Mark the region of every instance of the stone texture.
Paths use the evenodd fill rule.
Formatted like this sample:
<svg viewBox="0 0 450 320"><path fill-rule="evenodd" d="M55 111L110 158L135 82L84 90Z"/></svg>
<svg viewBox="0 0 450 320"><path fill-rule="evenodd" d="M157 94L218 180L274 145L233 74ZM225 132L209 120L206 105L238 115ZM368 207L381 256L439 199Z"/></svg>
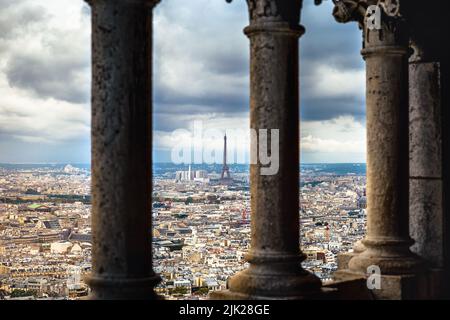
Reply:
<svg viewBox="0 0 450 320"><path fill-rule="evenodd" d="M409 120L408 113L409 107L408 68L408 40L407 29L402 20L398 18L387 18L382 23L382 30L370 30L365 27L365 47L362 52L366 62L367 78L367 184L368 210L367 235L363 243L367 249L349 262L349 269L365 273L368 267L372 265L379 266L384 275L411 274L418 272L422 265L418 257L412 254L409 249L413 242L409 234L409 136L408 132Z"/></svg>
<svg viewBox="0 0 450 320"><path fill-rule="evenodd" d="M372 290L377 300L419 300L423 299L427 297L426 290L426 280L425 276L411 275L397 275L393 276L382 276L381 281L381 290Z"/></svg>
<svg viewBox="0 0 450 320"><path fill-rule="evenodd" d="M409 233L409 100L409 68L408 64L409 52L409 39L408 28L403 17L408 10L404 10L406 2L395 2L397 10L392 10L386 4L380 3L381 19L380 29L367 27L365 18L368 6L377 4L373 1L364 1L344 0L337 2L333 14L338 22L357 21L363 30L364 40L363 56L366 62L367 95L366 99L367 109L367 185L368 210L367 234L363 242L365 249L348 261L348 268L354 272L362 275L367 272L367 268L374 265L380 267L383 275L393 275L414 274L423 270L423 262L408 249L413 243Z"/></svg>
<svg viewBox="0 0 450 320"><path fill-rule="evenodd" d="M351 252L342 253L337 255L337 260L338 268L339 270L343 270L348 269L349 263L351 259L366 250L365 246L364 245L361 240L360 240L355 243L353 247L353 251Z"/></svg>
<svg viewBox="0 0 450 320"><path fill-rule="evenodd" d="M445 216L445 209L448 205L448 167L449 133L447 124L448 120L448 52L443 45L442 34L448 23L447 14L450 5L447 1L430 0L425 5L419 1L411 1L417 5L416 10L411 11L408 17L411 27L411 46L413 50L413 54L410 59L410 115L411 147L410 151L411 163L411 199L410 203L411 235L416 239L416 243L411 249L427 260L435 270L430 285L433 289L432 295L436 297L436 291L443 297L445 289L448 299L450 281L448 268L449 264L448 235L448 220Z"/></svg>
<svg viewBox="0 0 450 320"><path fill-rule="evenodd" d="M152 45L152 7L156 1L118 0L114 1L92 0L92 50L93 54L92 113L92 195L93 270L88 282L92 289L91 299L147 299L156 298L153 289L159 278L152 272L151 229L151 190L152 106L151 87L152 63L151 59Z"/></svg>
<svg viewBox="0 0 450 320"><path fill-rule="evenodd" d="M367 285L367 276L347 269L348 270L340 270L335 273L333 282L326 285L327 288L334 288L338 289L338 295L339 299L348 300L419 300L436 299L442 297L442 285L444 278L442 270L427 270L423 273L399 275L381 275L380 280L380 289L369 289Z"/></svg>
<svg viewBox="0 0 450 320"><path fill-rule="evenodd" d="M324 284L324 288L331 288L337 290L336 295L337 300L374 300L375 298L372 292L368 289L367 285L367 281L365 277L359 274L337 271L334 276L334 281Z"/></svg>
<svg viewBox="0 0 450 320"><path fill-rule="evenodd" d="M410 185L410 222L411 236L417 241L411 249L424 258L434 267L442 268L444 264L444 222L442 168L442 115L440 93L440 65L436 62L427 62L424 57L429 57L426 51L416 40L414 48L421 54L416 54L410 61Z"/></svg>
<svg viewBox="0 0 450 320"><path fill-rule="evenodd" d="M442 179L442 124L440 92L440 69L438 63L425 63L415 62L410 64L410 160L410 177Z"/></svg>
<svg viewBox="0 0 450 320"><path fill-rule="evenodd" d="M447 282L445 269L432 269L431 268L429 277L427 281L427 290L428 294L427 299L443 299L445 298L445 294ZM447 298L445 299L448 299L448 295Z"/></svg>
<svg viewBox="0 0 450 320"><path fill-rule="evenodd" d="M334 14L339 22L357 21L364 32L364 55L367 65L368 187L369 209L368 234L364 242L365 250L338 256L339 270L335 275L335 281L327 286L339 286L342 296L354 297L355 277L362 276L367 277L365 268L372 264L381 267L382 290L371 290L374 299L435 299L443 296L448 278L442 268L429 269L425 267L445 265L445 220L443 216L443 192L442 167L442 137L441 102L443 69L439 61L442 54L440 38L435 36L442 30L440 19L429 19L435 15L435 7L439 2L418 8L420 1L394 1L400 8L401 17L382 12L382 31L366 29L364 15L368 5L374 5L378 1L362 0L342 0L336 3ZM409 126L410 134L410 189L408 193L405 176L408 164L404 156L407 152L405 134L408 130L406 122L408 79L410 90ZM414 243L409 239L408 226L411 234L417 241L412 248L416 253L425 258L427 263L411 253L408 247ZM408 49L408 39L412 44L415 53L409 60L411 66L407 67ZM409 194L410 222L404 205ZM406 30L412 31L411 38L407 36ZM359 288L362 295L365 290Z"/></svg>
<svg viewBox="0 0 450 320"><path fill-rule="evenodd" d="M442 202L443 202L442 193L442 180L415 179L411 179L410 184L410 229L411 235L416 241L411 250L424 258L435 267L443 267L444 261L444 220Z"/></svg>
<svg viewBox="0 0 450 320"><path fill-rule="evenodd" d="M338 268L339 270L343 270L348 269L348 266L351 259L357 255L357 254L353 252L349 252L347 253L342 253L337 255L337 262Z"/></svg>

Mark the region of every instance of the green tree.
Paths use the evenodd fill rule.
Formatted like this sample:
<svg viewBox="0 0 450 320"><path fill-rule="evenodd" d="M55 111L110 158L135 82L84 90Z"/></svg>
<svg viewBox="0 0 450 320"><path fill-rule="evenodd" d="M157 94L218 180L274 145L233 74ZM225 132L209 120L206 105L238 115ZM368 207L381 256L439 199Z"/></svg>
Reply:
<svg viewBox="0 0 450 320"><path fill-rule="evenodd" d="M205 287L202 287L200 288L196 291L197 296L198 295L202 295L204 296L209 294L209 288Z"/></svg>
<svg viewBox="0 0 450 320"><path fill-rule="evenodd" d="M170 293L170 294L175 295L184 295L188 293L188 289L185 287L177 287L173 289L172 289Z"/></svg>
<svg viewBox="0 0 450 320"><path fill-rule="evenodd" d="M34 290L30 290L14 289L11 294L12 299L13 298L26 297L35 297L39 294Z"/></svg>

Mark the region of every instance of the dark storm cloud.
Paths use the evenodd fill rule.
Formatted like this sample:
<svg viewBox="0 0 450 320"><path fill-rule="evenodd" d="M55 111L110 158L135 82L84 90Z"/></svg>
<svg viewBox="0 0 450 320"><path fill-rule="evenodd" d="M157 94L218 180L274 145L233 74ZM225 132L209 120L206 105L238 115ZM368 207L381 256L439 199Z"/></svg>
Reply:
<svg viewBox="0 0 450 320"><path fill-rule="evenodd" d="M0 0L0 79L4 85L0 108L0 157L5 149L13 155L33 144L39 146L34 138L61 143L59 152L56 147L41 148L42 156L32 156L36 150L27 155L31 159L46 160L44 153L48 153L48 159L58 159L59 154L66 153L69 157L82 152L75 148L71 151L69 145L82 146L80 142L65 144L61 140L71 141L83 135L88 136L88 105L90 89L90 53L89 24L90 8L81 0L57 0ZM230 6L223 0L171 0L162 2L155 10L155 35L154 116L155 130L170 134L173 130L189 127L193 120L216 120L219 125L229 125L242 120L247 125L249 106L249 41L242 31L248 24L248 11L245 1L234 1ZM342 85L338 74L343 73L347 82L353 82L352 74L364 69L360 54L361 34L355 24L342 25L335 22L331 14L331 1L326 2L323 6L315 7L312 0L305 0L302 21L308 31L301 39L301 81L302 119L306 121L329 120L349 115L360 121L364 118L364 93ZM57 11L48 9L56 4L74 9L68 12L67 23ZM318 84L326 74L320 73L331 68L334 72L329 88L325 83ZM9 105L5 101L5 91L9 98ZM75 103L76 107L68 106L67 102ZM86 112L82 119L76 115Z"/></svg>
<svg viewBox="0 0 450 320"><path fill-rule="evenodd" d="M359 121L365 118L364 99L364 92L360 90L350 92L328 94L324 91L322 95L312 92L318 80L317 68L322 65L326 65L336 70L337 73L352 72L356 73L364 69L364 63L360 53L362 42L362 35L356 23L342 24L335 22L332 16L332 5L330 1L318 7L313 5L312 1L308 1L303 9L302 22L308 30L301 40L301 57L300 61L301 69L301 114L304 121L330 120L342 116L352 116ZM329 86L338 86L334 82ZM327 77L323 73L321 77Z"/></svg>
<svg viewBox="0 0 450 320"><path fill-rule="evenodd" d="M184 9L183 15L179 15L176 10L171 10L162 3L160 14L168 19L175 19L182 27L184 34L177 43L172 43L174 47L158 44L158 40L163 41L171 37L162 31L156 38L155 110L158 121L157 127L162 130L180 126L182 119L177 119L177 125L164 125L165 121L171 121L170 115L181 113L188 115L211 113L224 114L249 112L249 85L248 81L249 67L249 41L241 32L248 22L246 5L243 1L224 7L222 15L226 24L218 20L208 20L207 9L197 11ZM364 118L364 92L356 91L352 94L335 92L331 94L324 92L323 96L313 91L318 77L317 66L326 65L340 72L357 71L363 69L363 61L360 54L361 44L361 32L355 23L339 24L333 20L331 2L318 7L314 6L312 1L306 1L303 9L302 22L308 32L301 38L301 79L302 117L303 121L328 120L343 116L353 116L358 120ZM158 65L172 57L177 63L186 58L193 63L201 63L203 71L196 73L184 65L175 69L179 79L185 79L184 83L171 86L164 82L165 70ZM203 80L202 90L190 91L190 82ZM240 84L233 83L223 76L229 76L235 79L242 78ZM176 52L181 48L185 48L182 53ZM226 10L231 10L233 14L226 14ZM165 116L158 116L161 112Z"/></svg>
<svg viewBox="0 0 450 320"><path fill-rule="evenodd" d="M208 69L212 72L229 75L244 76L248 74L249 70L249 60L246 54L236 54L236 52L231 49L227 48L223 48L223 51L213 52L209 53L210 58L206 60Z"/></svg>
<svg viewBox="0 0 450 320"><path fill-rule="evenodd" d="M362 43L362 34L356 23L341 24L336 22L331 14L332 10L331 2L318 7L313 5L311 0L305 7L303 11L303 18L302 22L305 26L307 31L301 40L301 56L303 61L308 62L325 62L334 67L355 69L363 67L363 60L360 54Z"/></svg>
<svg viewBox="0 0 450 320"><path fill-rule="evenodd" d="M77 158L84 161L89 159L89 115L87 103L89 97L90 59L89 24L83 22L88 20L81 15L82 2L67 0L16 0L12 1L0 0L0 161L4 162L65 161Z"/></svg>
<svg viewBox="0 0 450 320"><path fill-rule="evenodd" d="M18 0L12 1L0 0L2 7L0 11L0 61L4 63L1 70L10 87L28 91L37 98L51 98L72 103L86 103L89 99L89 79L90 61L89 57L90 43L83 24L68 23L65 29L58 27L54 23L57 16L44 1L32 1ZM83 6L80 2L78 9L81 13ZM86 31L90 26L86 24Z"/></svg>
<svg viewBox="0 0 450 320"><path fill-rule="evenodd" d="M188 129L194 119L188 115L169 113L163 113L159 112L154 114L154 130L157 131L168 132L172 132L179 129Z"/></svg>
<svg viewBox="0 0 450 320"><path fill-rule="evenodd" d="M301 55L303 64L313 60L314 62L321 61L338 68L348 68L353 69L363 67L363 61L359 51L361 50L359 45L355 46L355 43L358 43L355 37L351 37L344 35L337 34L336 37L330 38L323 34L321 34L314 37L313 35L303 40L301 44Z"/></svg>
<svg viewBox="0 0 450 320"><path fill-rule="evenodd" d="M60 100L76 103L86 103L89 99L89 93L87 84L81 85L77 81L78 72L89 67L82 61L75 61L62 57L58 60L49 60L49 59L31 56L20 56L16 55L9 60L5 72L10 85L16 87L32 91L40 97L47 98L51 97Z"/></svg>
<svg viewBox="0 0 450 320"><path fill-rule="evenodd" d="M301 113L301 117L303 121L323 121L337 118L341 116L353 116L358 121L364 121L365 113L364 101L357 97L337 98L304 99L302 102Z"/></svg>
<svg viewBox="0 0 450 320"><path fill-rule="evenodd" d="M249 97L248 95L249 89L244 87L241 92L236 92L236 94L222 95L218 93L214 94L208 94L208 88L205 88L205 93L201 96L191 96L178 94L169 90L162 90L156 93L155 94L155 111L158 112L162 111L167 113L171 113L175 114L180 113L189 114L196 113L201 114L215 112L223 112L230 113L241 112L247 110L249 105Z"/></svg>
<svg viewBox="0 0 450 320"><path fill-rule="evenodd" d="M155 37L155 80L154 84L155 110L156 114L163 113L170 115L179 113L189 116L213 113L229 114L242 112L248 110L249 90L248 75L249 71L249 47L248 40L243 33L243 28L247 25L248 15L245 3L237 2L231 5L223 1L199 1L190 3L189 6L180 6L178 11L173 8L175 3L163 2L158 6L156 14ZM167 125L167 127L175 127L180 128L180 126Z"/></svg>
<svg viewBox="0 0 450 320"><path fill-rule="evenodd" d="M181 106L178 113L176 112L165 112L161 110L165 108L164 107L156 111L153 118L154 130L165 132L172 132L178 129L188 129L194 121L200 120L206 122L211 118L219 118L223 119L228 118L237 118L245 120L248 116L249 112L247 109L243 112L212 113L208 111L208 108L201 106ZM168 110L172 108L164 106ZM188 108L192 112L186 112Z"/></svg>

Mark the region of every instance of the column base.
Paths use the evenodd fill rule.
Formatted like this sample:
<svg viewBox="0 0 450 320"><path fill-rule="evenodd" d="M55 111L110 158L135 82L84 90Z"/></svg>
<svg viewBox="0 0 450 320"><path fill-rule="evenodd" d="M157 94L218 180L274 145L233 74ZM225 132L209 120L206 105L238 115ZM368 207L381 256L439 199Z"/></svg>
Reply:
<svg viewBox="0 0 450 320"><path fill-rule="evenodd" d="M218 291L210 293L209 300L230 300L234 301L239 300L276 300L335 300L337 296L337 290L333 288L321 288L319 291L313 294L297 296L265 296L246 294L233 292L229 290Z"/></svg>
<svg viewBox="0 0 450 320"><path fill-rule="evenodd" d="M380 285L379 289L370 289L367 285L367 276L363 274L355 272L351 270L339 270L334 274L335 281L327 286L339 289L341 295L351 299L378 300L421 300L438 299L441 295L440 284L443 280L443 274L442 270L431 270L418 274L413 275L409 274L401 275L380 275Z"/></svg>
<svg viewBox="0 0 450 320"><path fill-rule="evenodd" d="M130 278L109 278L95 277L91 276L86 279L86 283L90 286L91 290L90 295L85 299L90 300L163 300L163 298L159 296L154 292L154 287L161 281L160 277L155 275L154 277L144 278L138 278L134 279Z"/></svg>
<svg viewBox="0 0 450 320"><path fill-rule="evenodd" d="M342 253L337 255L337 259L338 269L341 270L348 269L348 265L351 259L358 255L366 250L366 248L363 244L361 240L360 240L355 243L355 244L353 248L353 252L348 252Z"/></svg>
<svg viewBox="0 0 450 320"><path fill-rule="evenodd" d="M374 296L367 286L367 278L363 275L351 273L345 273L345 270L335 272L333 281L324 284L324 287L333 289L337 291L337 300L374 300Z"/></svg>
<svg viewBox="0 0 450 320"><path fill-rule="evenodd" d="M341 270L348 269L349 261L358 255L358 253L352 252L348 252L346 253L338 254L337 257L337 261L338 269Z"/></svg>
<svg viewBox="0 0 450 320"><path fill-rule="evenodd" d="M241 272L229 279L228 286L228 290L211 293L210 298L214 300L289 300L324 299L325 295L330 296L330 289L326 292L321 289L322 284L319 278L303 269L300 264L285 264L281 263L275 264L274 263L267 265L251 265L248 269Z"/></svg>
<svg viewBox="0 0 450 320"><path fill-rule="evenodd" d="M355 255L348 263L348 269L361 274L366 274L369 267L379 267L382 275L411 275L423 273L426 269L426 265L425 261L415 254L411 252L409 248L413 242L405 240L375 240L367 239L362 242L366 249L362 252Z"/></svg>

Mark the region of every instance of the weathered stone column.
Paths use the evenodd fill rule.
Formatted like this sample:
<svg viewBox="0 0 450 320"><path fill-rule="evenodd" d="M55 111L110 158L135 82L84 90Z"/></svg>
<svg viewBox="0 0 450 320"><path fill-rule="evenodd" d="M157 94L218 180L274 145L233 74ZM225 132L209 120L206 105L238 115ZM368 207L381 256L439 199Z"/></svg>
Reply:
<svg viewBox="0 0 450 320"><path fill-rule="evenodd" d="M321 292L321 283L318 278L304 270L300 265L304 258L300 251L299 230L299 62L298 40L305 30L299 24L302 1L298 0L289 1L279 0L248 0L251 24L244 30L251 42L251 129L279 130L279 171L272 175L264 175L262 166L260 162L251 166L252 246L246 258L250 264L250 268L229 279L229 291L215 294L211 298L226 299L302 299L311 297Z"/></svg>
<svg viewBox="0 0 450 320"><path fill-rule="evenodd" d="M412 249L419 255L427 260L433 267L442 268L444 263L444 225L442 171L442 118L440 72L440 60L436 53L438 49L432 41L433 35L440 30L426 29L421 20L417 27L423 27L414 34L413 41L414 54L410 60L410 221L411 235L417 241Z"/></svg>
<svg viewBox="0 0 450 320"><path fill-rule="evenodd" d="M414 52L410 59L410 224L411 236L417 241L411 249L427 261L430 267L430 294L432 298L441 297L444 291L446 269L445 256L445 239L444 180L444 138L443 127L444 119L442 73L444 52L440 35L444 18L439 16L448 10L439 10L439 3L432 0L420 6L421 10L416 10L412 25L411 45Z"/></svg>
<svg viewBox="0 0 450 320"><path fill-rule="evenodd" d="M91 299L151 299L156 298L153 288L160 281L152 269L151 230L151 212L152 168L151 164L152 134L152 11L157 0L89 0L92 10L92 57L93 61L92 118L92 190L93 198L92 213L93 257L92 274L88 281L92 289Z"/></svg>
<svg viewBox="0 0 450 320"><path fill-rule="evenodd" d="M367 78L367 94L366 98L367 114L367 186L368 208L367 235L363 243L367 249L349 262L349 268L366 274L368 266L379 266L383 275L395 275L414 274L420 271L422 266L421 260L410 251L410 246L414 243L409 234L409 88L409 68L408 64L409 54L409 32L405 21L400 16L400 1L394 1L397 5L397 9L378 6L380 14L380 25L370 27L366 20L364 26L364 47L362 54L366 62Z"/></svg>
<svg viewBox="0 0 450 320"><path fill-rule="evenodd" d="M336 279L341 280L351 275L359 275L363 276L377 269L381 272L381 281L372 293L379 299L399 299L420 298L427 294L422 287L425 269L424 262L409 249L414 243L410 236L409 227L409 67L408 62L410 54L409 45L409 27L407 17L412 1L389 0L337 0L334 15L339 22L357 21L363 30L364 38L364 46L362 54L366 62L367 76L367 193L368 201L367 234L363 242L365 250L355 255L348 263L348 270L339 271Z"/></svg>

